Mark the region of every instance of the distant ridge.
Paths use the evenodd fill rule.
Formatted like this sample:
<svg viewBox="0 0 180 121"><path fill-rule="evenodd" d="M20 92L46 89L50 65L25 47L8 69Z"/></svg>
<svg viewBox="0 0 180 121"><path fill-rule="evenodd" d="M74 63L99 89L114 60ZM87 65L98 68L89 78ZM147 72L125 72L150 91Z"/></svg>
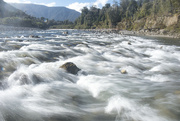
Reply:
<svg viewBox="0 0 180 121"><path fill-rule="evenodd" d="M23 17L27 16L24 12L20 10L15 8L9 4L8 4L2 0L0 0L0 18L9 17L13 17L11 16L15 17L13 16L19 17Z"/></svg>
<svg viewBox="0 0 180 121"><path fill-rule="evenodd" d="M66 8L67 7L48 7L43 5L29 4L23 4L15 3L11 3L11 5L18 9L19 9L25 12L25 13L35 17L40 18L42 17L47 18L51 20L62 21L67 20L71 21L75 21L80 15L80 13L74 10Z"/></svg>

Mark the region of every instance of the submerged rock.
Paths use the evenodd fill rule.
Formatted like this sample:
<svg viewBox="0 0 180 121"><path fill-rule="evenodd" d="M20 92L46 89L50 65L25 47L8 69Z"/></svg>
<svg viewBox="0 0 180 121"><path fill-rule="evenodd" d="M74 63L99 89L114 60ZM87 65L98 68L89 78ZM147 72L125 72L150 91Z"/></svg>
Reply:
<svg viewBox="0 0 180 121"><path fill-rule="evenodd" d="M29 38L41 38L39 36L35 35L30 35Z"/></svg>
<svg viewBox="0 0 180 121"><path fill-rule="evenodd" d="M25 40L18 40L18 42L23 42Z"/></svg>
<svg viewBox="0 0 180 121"><path fill-rule="evenodd" d="M71 62L68 62L59 67L65 69L67 72L72 74L76 75L81 69L78 68L75 64Z"/></svg>

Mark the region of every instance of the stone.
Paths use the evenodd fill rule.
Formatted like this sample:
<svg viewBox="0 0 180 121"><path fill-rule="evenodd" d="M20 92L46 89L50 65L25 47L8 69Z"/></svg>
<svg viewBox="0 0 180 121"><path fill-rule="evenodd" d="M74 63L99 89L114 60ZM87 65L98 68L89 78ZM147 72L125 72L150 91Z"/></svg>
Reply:
<svg viewBox="0 0 180 121"><path fill-rule="evenodd" d="M68 62L59 67L62 68L68 72L69 73L76 75L81 69L78 68L75 64L71 62Z"/></svg>
<svg viewBox="0 0 180 121"><path fill-rule="evenodd" d="M61 34L67 35L68 33L68 31L65 31Z"/></svg>
<svg viewBox="0 0 180 121"><path fill-rule="evenodd" d="M132 45L130 41L129 40L128 45Z"/></svg>
<svg viewBox="0 0 180 121"><path fill-rule="evenodd" d="M41 38L39 36L35 35L30 35L29 38Z"/></svg>
<svg viewBox="0 0 180 121"><path fill-rule="evenodd" d="M127 74L127 71L123 69L121 70L121 74Z"/></svg>
<svg viewBox="0 0 180 121"><path fill-rule="evenodd" d="M19 42L23 42L23 40L18 40Z"/></svg>

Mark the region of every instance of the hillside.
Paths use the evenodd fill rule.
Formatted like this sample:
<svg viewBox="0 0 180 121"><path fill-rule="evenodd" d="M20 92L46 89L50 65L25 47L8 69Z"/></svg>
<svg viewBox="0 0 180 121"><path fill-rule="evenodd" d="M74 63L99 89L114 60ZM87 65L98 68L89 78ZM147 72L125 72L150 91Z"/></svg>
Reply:
<svg viewBox="0 0 180 121"><path fill-rule="evenodd" d="M51 20L53 19L57 21L65 21L63 20L75 21L75 19L77 19L80 15L80 13L74 10L69 9L65 7L49 7L41 5L29 4L20 4L14 3L10 5L15 6L13 7L17 8L23 11L27 14L35 17L40 18L42 17L47 18Z"/></svg>
<svg viewBox="0 0 180 121"><path fill-rule="evenodd" d="M139 33L146 34L163 34L161 35L179 33L176 35L180 37L179 32L180 34L180 0L120 0L120 5L117 1L114 5L107 4L101 9L97 8L93 6L89 9L88 8L84 8L81 15L77 20L75 23L76 24L75 28L80 29L78 28L85 29L97 29L108 28L112 29L138 31Z"/></svg>
<svg viewBox="0 0 180 121"><path fill-rule="evenodd" d="M25 13L17 9L6 3L2 0L0 0L0 18L9 17L23 17L27 16Z"/></svg>
<svg viewBox="0 0 180 121"><path fill-rule="evenodd" d="M51 20L45 21L44 18L38 18L28 15L24 12L14 7L7 3L2 0L0 0L0 24L2 28L5 28L6 26L21 27L35 28L46 29L50 28L50 27L58 25L63 27L66 28L71 28L73 27L73 23L67 20L65 21L58 21Z"/></svg>

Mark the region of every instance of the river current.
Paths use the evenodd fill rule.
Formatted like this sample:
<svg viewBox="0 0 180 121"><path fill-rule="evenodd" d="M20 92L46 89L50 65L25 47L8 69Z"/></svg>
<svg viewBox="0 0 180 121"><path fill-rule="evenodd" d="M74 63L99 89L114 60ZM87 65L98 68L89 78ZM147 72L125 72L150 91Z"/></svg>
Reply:
<svg viewBox="0 0 180 121"><path fill-rule="evenodd" d="M68 34L62 34L65 30L34 30L30 31L6 31L0 33L0 121L180 121L180 47L179 40L149 38L116 34L99 33L76 30L68 30ZM59 67L67 62L73 62L82 71L75 75L71 74ZM177 44L171 44L174 40ZM122 71L128 72L123 75Z"/></svg>

